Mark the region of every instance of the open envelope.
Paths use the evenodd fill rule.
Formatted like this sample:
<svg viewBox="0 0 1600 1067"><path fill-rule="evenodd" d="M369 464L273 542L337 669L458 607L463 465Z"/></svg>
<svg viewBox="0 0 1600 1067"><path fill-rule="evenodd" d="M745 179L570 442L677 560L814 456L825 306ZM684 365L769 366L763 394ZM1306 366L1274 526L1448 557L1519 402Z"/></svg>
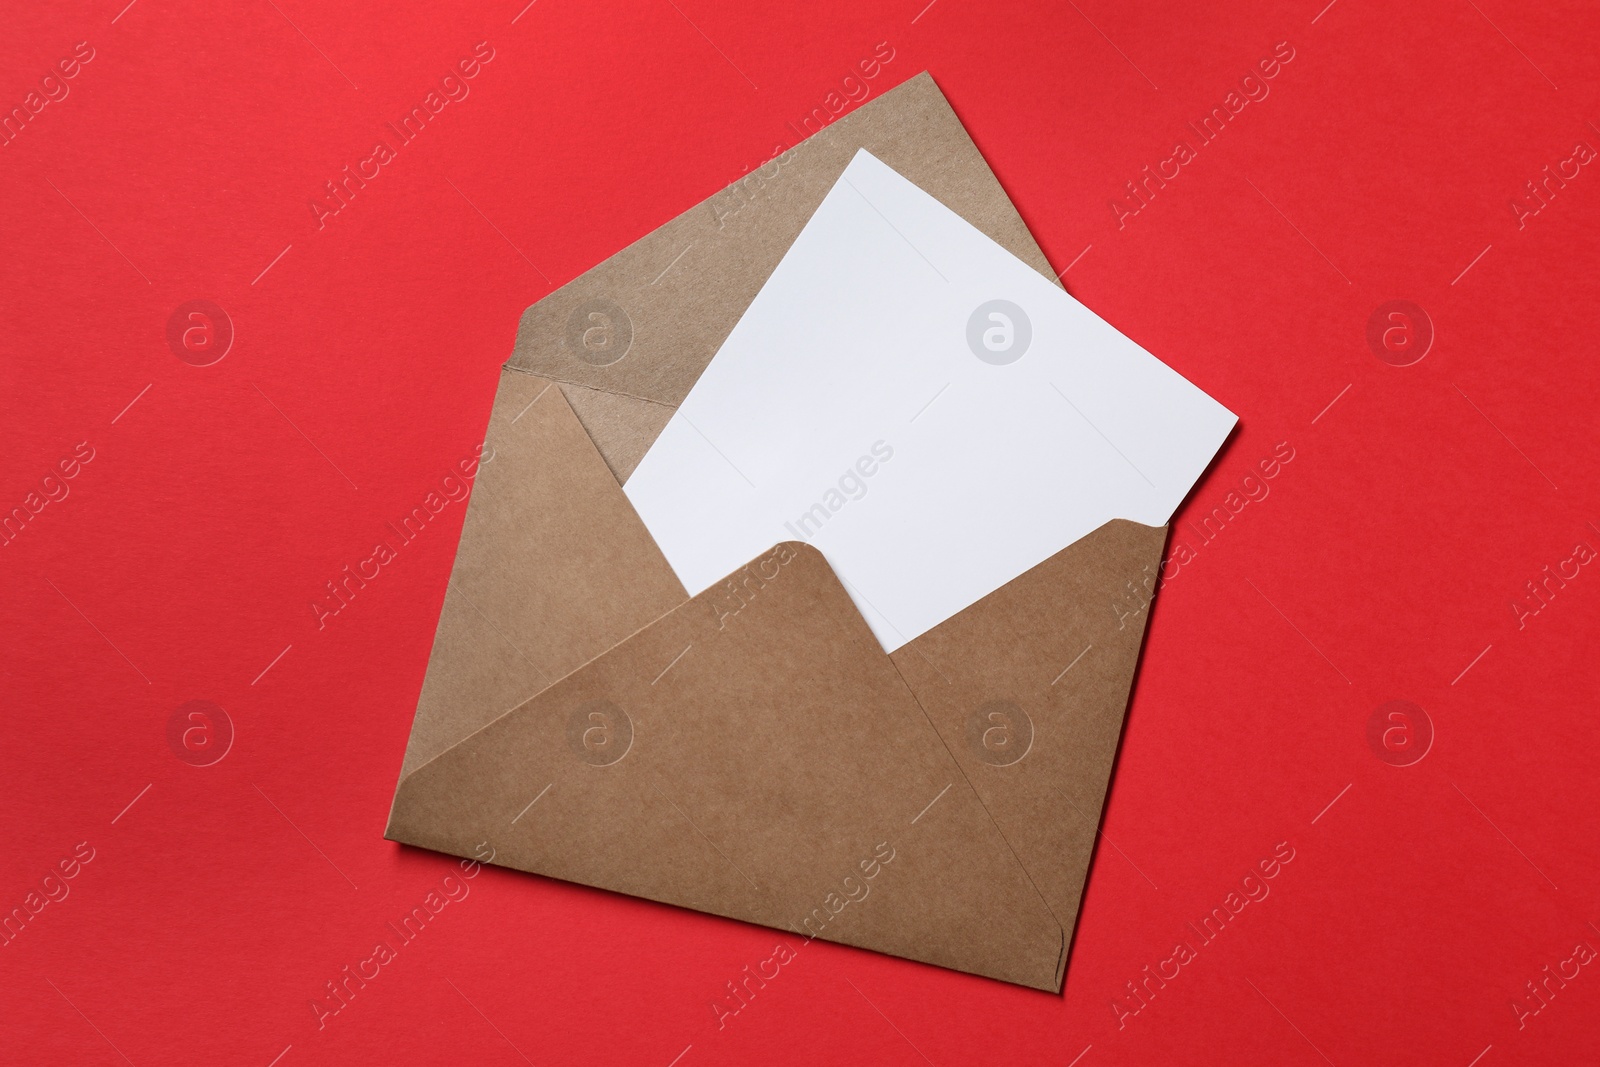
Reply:
<svg viewBox="0 0 1600 1067"><path fill-rule="evenodd" d="M689 598L620 488L857 151L864 148L1050 278L1042 252L933 82L925 73L823 129L748 178L670 222L529 308L502 376L486 440L492 450L474 489L386 832L390 839L449 853L515 868L1046 990L1059 991L1167 530L1116 519L887 655L821 554L797 541L777 544L703 594Z"/></svg>

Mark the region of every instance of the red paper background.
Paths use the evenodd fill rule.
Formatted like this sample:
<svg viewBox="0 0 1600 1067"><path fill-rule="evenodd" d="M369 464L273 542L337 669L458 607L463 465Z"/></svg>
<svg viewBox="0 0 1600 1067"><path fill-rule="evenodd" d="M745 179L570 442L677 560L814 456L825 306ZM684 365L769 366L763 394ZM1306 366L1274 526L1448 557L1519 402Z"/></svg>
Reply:
<svg viewBox="0 0 1600 1067"><path fill-rule="evenodd" d="M351 4L98 2L10 6L0 47L0 107L13 108L82 40L95 56L0 154L0 383L5 405L0 509L18 507L81 441L95 457L1 549L0 915L21 906L80 841L95 857L0 950L0 1061L19 1064L670 1063L1415 1063L1505 1065L1592 1061L1600 1034L1600 969L1590 965L1534 1002L1525 985L1600 938L1594 646L1600 635L1600 572L1592 563L1535 602L1525 585L1599 540L1593 339L1600 324L1600 173L1585 165L1534 215L1510 204L1582 142L1600 148L1600 19L1587 4L1464 0L1122 5L913 0L756 5L721 0ZM311 1003L456 865L380 838L464 510L452 507L323 630L308 604L479 441L522 308L768 157L881 41L894 51L871 92L931 69L1075 295L1241 415L1241 427L1173 527L1195 554L1170 574L1155 613L1062 997L816 942L719 1030L710 1003L778 940L773 932L510 872L490 869L320 1029ZM319 230L307 203L482 40L495 57L426 130ZM1122 227L1109 203L1285 40L1295 58ZM1126 992L1283 841L1295 859L1136 1014ZM173 309L200 297L222 305L237 334L227 358L203 368L178 360L164 336ZM166 732L176 708L197 698L221 705L236 733L224 759L200 768L177 759ZM1396 298L1420 304L1436 333L1425 359L1396 368L1367 344L1368 317ZM1391 699L1422 707L1436 737L1420 763L1395 767L1368 741L1368 719ZM1192 527L1284 441L1294 457L1212 542Z"/></svg>

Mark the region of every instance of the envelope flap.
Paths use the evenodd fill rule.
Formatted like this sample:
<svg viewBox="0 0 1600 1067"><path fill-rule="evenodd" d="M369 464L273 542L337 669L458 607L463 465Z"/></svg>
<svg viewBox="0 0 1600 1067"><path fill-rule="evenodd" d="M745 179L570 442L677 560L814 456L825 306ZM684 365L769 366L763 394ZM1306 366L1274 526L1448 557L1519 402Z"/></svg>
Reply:
<svg viewBox="0 0 1600 1067"><path fill-rule="evenodd" d="M1075 923L1161 561L1167 530L1115 519L896 651L892 658L1069 935Z"/></svg>
<svg viewBox="0 0 1600 1067"><path fill-rule="evenodd" d="M499 864L1041 988L1058 990L1064 943L1063 931L828 565L814 549L788 542L666 615L408 775L399 788L387 835L396 840L466 856L487 841Z"/></svg>
<svg viewBox="0 0 1600 1067"><path fill-rule="evenodd" d="M1045 275L1054 276L1045 257L932 78L924 72L829 125L726 189L668 222L539 301L524 313L509 366L563 382L669 405L679 404L855 153L864 147ZM609 442L596 438L603 454Z"/></svg>
<svg viewBox="0 0 1600 1067"><path fill-rule="evenodd" d="M682 601L687 596L558 389L545 378L504 370L408 745L402 776Z"/></svg>

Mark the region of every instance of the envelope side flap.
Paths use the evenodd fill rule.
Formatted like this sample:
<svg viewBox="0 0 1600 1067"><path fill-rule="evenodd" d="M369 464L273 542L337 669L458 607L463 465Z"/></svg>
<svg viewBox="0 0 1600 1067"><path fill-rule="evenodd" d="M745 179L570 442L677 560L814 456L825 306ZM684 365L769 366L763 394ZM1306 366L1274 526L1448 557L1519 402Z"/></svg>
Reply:
<svg viewBox="0 0 1600 1067"><path fill-rule="evenodd" d="M680 606L415 770L400 785L387 834L393 839L467 857L487 841L498 864L1045 989L1058 989L1065 934L826 562L813 548L787 542Z"/></svg>
<svg viewBox="0 0 1600 1067"><path fill-rule="evenodd" d="M1161 561L1167 530L1115 519L897 651L892 659L1069 934L1075 923Z"/></svg>
<svg viewBox="0 0 1600 1067"><path fill-rule="evenodd" d="M671 406L589 387L564 383L559 387L594 446L619 484L624 484L664 428L676 409Z"/></svg>
<svg viewBox="0 0 1600 1067"><path fill-rule="evenodd" d="M407 750L402 776L528 697L685 600L687 595L554 383L527 374L503 371ZM423 513L391 520L394 535L426 536Z"/></svg>
<svg viewBox="0 0 1600 1067"><path fill-rule="evenodd" d="M680 403L857 150L868 150L1046 276L1054 277L1047 260L933 79L924 72L826 126L744 178L673 219L535 303L524 313L509 366L563 382L674 406Z"/></svg>

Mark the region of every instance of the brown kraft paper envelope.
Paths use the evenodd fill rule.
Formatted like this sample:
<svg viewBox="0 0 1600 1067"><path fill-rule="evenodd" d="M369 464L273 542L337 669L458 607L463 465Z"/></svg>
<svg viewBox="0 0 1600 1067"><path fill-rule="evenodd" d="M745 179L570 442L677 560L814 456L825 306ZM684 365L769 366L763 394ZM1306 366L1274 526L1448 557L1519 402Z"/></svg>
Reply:
<svg viewBox="0 0 1600 1067"><path fill-rule="evenodd" d="M864 147L1048 277L1045 257L933 81L925 72L823 129L747 178L667 223L527 309L497 399L385 836L398 841L493 863L1051 991L1059 991L1167 530L1116 519L887 656L820 554L802 543L782 543L701 595L689 598L620 488L855 152Z"/></svg>

